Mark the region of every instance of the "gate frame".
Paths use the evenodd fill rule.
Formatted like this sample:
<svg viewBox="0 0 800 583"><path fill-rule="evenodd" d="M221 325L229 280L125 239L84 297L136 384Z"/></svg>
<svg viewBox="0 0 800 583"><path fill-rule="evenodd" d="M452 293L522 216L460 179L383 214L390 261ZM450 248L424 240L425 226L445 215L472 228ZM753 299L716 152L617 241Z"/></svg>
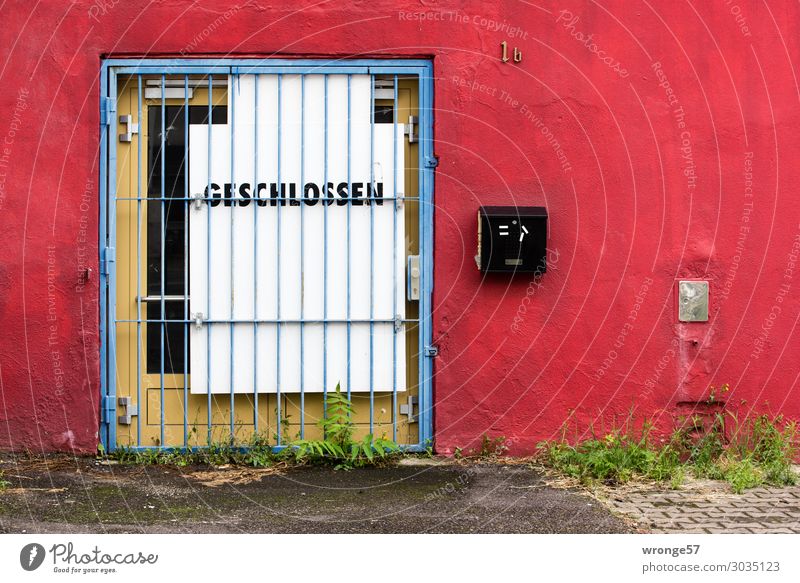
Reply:
<svg viewBox="0 0 800 583"><path fill-rule="evenodd" d="M433 358L438 351L432 345L433 237L434 179L433 171L438 162L433 152L433 63L429 60L386 57L379 59L323 59L239 58L198 59L194 58L109 58L102 61L100 75L99 249L100 341L100 442L107 452L117 449L116 344L116 330L109 327L116 309L116 265L115 261L116 213L111 212L116 195L117 91L117 76L132 74L160 74L171 75L210 74L219 75L260 73L273 74L416 74L419 81L419 162L420 252L423 273L419 304L420 338L418 419L420 443L401 446L405 451L424 451L433 444ZM134 450L153 450L186 451L185 447L139 446L128 448ZM206 447L193 447L187 449L202 450ZM275 446L276 451L287 446Z"/></svg>

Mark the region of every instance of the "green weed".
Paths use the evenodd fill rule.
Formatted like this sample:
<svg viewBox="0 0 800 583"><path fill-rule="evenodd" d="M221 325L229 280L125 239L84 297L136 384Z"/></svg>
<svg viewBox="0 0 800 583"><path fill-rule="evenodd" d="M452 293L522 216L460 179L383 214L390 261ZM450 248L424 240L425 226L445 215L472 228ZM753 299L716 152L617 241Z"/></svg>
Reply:
<svg viewBox="0 0 800 583"><path fill-rule="evenodd" d="M385 462L400 452L399 446L393 441L367 433L361 440L353 440L354 424L352 419L355 412L349 399L342 392L338 383L335 392L328 393L325 417L317 423L323 432L323 439L319 440L297 439L284 451L296 463L313 463L332 464L335 469L349 469L371 465L377 465Z"/></svg>
<svg viewBox="0 0 800 583"><path fill-rule="evenodd" d="M481 438L481 444L479 449L477 452L477 457L481 459L492 460L502 456L508 451L507 438L504 436L497 436L493 438L484 433Z"/></svg>
<svg viewBox="0 0 800 583"><path fill-rule="evenodd" d="M655 443L650 437L652 425L646 421L639 432L633 431L630 417L622 428L612 430L602 438L593 437L573 445L567 442L564 430L560 441L546 441L538 444L539 458L544 464L584 483L602 482L608 484L620 484L635 479L648 479L669 483L671 488L679 488L688 474L703 478L727 481L734 492L740 493L747 489L765 484L780 486L797 484L798 478L791 465L796 453L797 428L795 423L785 423L782 417L772 418L764 414L741 422L734 413L715 413L710 424L704 425L699 418L693 418L687 426L677 429L666 443ZM727 385L723 385L722 394L728 391ZM704 428L703 434L697 435L699 428Z"/></svg>
<svg viewBox="0 0 800 583"><path fill-rule="evenodd" d="M247 442L236 445L226 442L213 442L207 447L194 450L170 449L159 450L155 449L136 450L132 448L120 447L107 456L111 459L115 459L124 464L147 465L170 465L180 467L185 467L191 465L205 465L218 466L234 464L256 467L268 467L280 460L280 453L274 452L266 436L256 433Z"/></svg>
<svg viewBox="0 0 800 583"><path fill-rule="evenodd" d="M728 482L735 493L742 493L745 489L757 487L764 483L762 470L756 465L751 457L747 457L743 459L728 459L721 463L722 473L723 478Z"/></svg>
<svg viewBox="0 0 800 583"><path fill-rule="evenodd" d="M640 432L635 433L630 425L622 429L613 430L600 439L592 438L573 446L565 441L557 442L542 442L538 446L545 463L567 475L586 483L598 481L609 484L625 483L635 478L647 478L660 481L670 481L675 479L680 463L680 454L671 443L657 450L650 441L650 425L645 425Z"/></svg>

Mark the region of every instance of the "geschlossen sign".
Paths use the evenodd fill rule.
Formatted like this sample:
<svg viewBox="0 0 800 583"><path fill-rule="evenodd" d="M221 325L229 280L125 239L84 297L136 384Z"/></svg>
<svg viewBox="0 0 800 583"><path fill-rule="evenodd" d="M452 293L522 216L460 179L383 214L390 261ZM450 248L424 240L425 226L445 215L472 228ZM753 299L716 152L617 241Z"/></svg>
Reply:
<svg viewBox="0 0 800 583"><path fill-rule="evenodd" d="M403 391L406 387L405 325L397 322L405 318L405 266L407 253L404 203L395 199L403 196L404 172L403 124L372 123L371 77L362 75L345 75L307 75L302 87L300 76L282 75L279 92L277 75L239 75L228 96L228 124L190 125L189 192L208 200L208 204L192 204L189 211L190 284L190 317L200 325L191 327L191 392L229 393L232 380L235 392L281 392L334 390L337 384L352 391Z"/></svg>
<svg viewBox="0 0 800 583"><path fill-rule="evenodd" d="M210 199L209 204L213 207L221 205L247 207L253 200L259 206L297 206L302 203L308 206L320 205L358 205L383 204L384 182L362 182L350 183L346 182L308 183L258 183L256 188L249 182L238 184L225 183L221 185L213 182L203 190L204 198Z"/></svg>

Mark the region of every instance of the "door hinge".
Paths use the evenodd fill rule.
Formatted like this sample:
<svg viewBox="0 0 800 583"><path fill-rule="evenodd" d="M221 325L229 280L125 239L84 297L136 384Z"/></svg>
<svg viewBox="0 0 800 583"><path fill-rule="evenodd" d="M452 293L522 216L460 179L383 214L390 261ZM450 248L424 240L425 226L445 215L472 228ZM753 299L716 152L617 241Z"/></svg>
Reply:
<svg viewBox="0 0 800 583"><path fill-rule="evenodd" d="M418 142L418 136L417 132L418 128L419 120L418 116L411 115L413 116L409 116L408 121L404 130L404 133L407 137L410 145L411 144Z"/></svg>
<svg viewBox="0 0 800 583"><path fill-rule="evenodd" d="M424 349L424 355L427 357L434 357L438 356L439 352L439 349L437 345L427 345Z"/></svg>
<svg viewBox="0 0 800 583"><path fill-rule="evenodd" d="M116 105L115 100L109 97L104 97L101 109L101 126L111 125L113 119L115 119L116 111Z"/></svg>
<svg viewBox="0 0 800 583"><path fill-rule="evenodd" d="M430 168L435 168L439 165L439 161L437 156L426 156L424 162L425 167Z"/></svg>
<svg viewBox="0 0 800 583"><path fill-rule="evenodd" d="M103 254L101 262L101 273L104 275L109 275L110 273L111 264L115 262L115 248L111 247L107 247L103 250Z"/></svg>
<svg viewBox="0 0 800 583"><path fill-rule="evenodd" d="M115 402L114 397L106 395L101 398L101 422L106 424L111 422L114 418L116 411Z"/></svg>

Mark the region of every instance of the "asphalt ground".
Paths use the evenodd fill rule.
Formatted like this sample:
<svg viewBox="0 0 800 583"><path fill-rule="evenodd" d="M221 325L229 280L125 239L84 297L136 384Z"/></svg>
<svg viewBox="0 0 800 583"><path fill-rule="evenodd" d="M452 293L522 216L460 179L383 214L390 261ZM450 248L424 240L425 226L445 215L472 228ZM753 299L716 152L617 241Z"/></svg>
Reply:
<svg viewBox="0 0 800 583"><path fill-rule="evenodd" d="M40 457L0 455L0 470L8 485L0 491L0 533L613 533L636 532L630 522L613 515L606 507L579 490L552 487L540 471L525 464L491 463L455 463L449 460L409 458L394 466L345 471L316 467L254 469L245 467L125 465L84 457L61 455Z"/></svg>

